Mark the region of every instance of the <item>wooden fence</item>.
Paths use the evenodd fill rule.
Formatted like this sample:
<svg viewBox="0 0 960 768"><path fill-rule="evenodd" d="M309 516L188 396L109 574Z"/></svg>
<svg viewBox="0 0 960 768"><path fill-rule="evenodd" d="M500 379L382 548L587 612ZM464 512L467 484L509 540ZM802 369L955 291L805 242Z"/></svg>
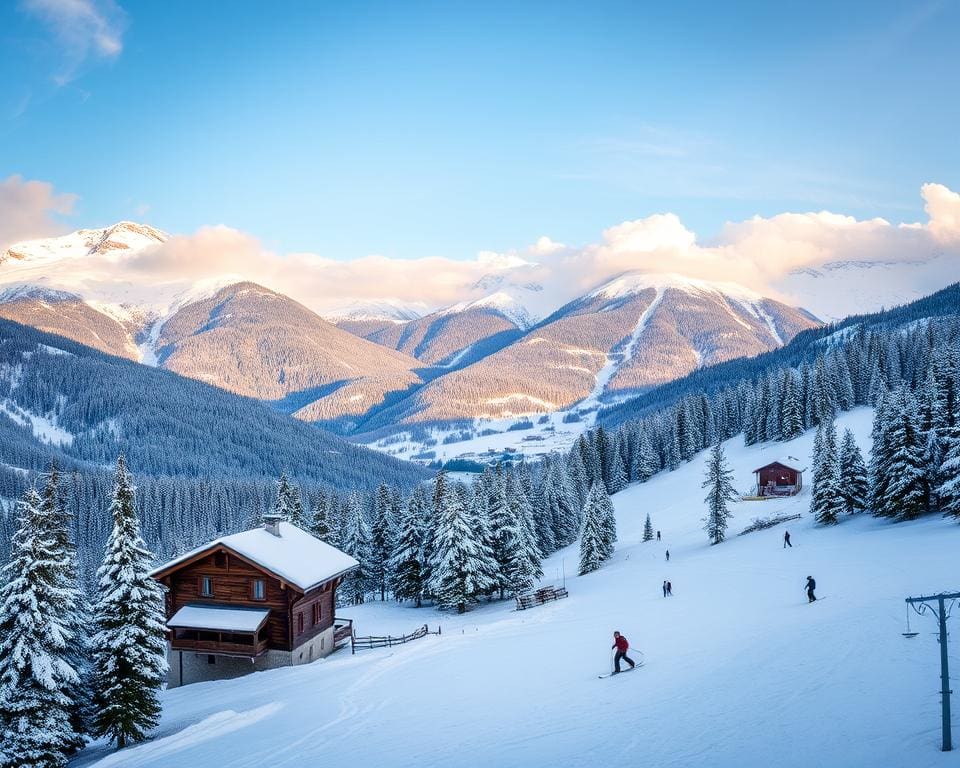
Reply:
<svg viewBox="0 0 960 768"><path fill-rule="evenodd" d="M563 587L547 586L530 593L516 596L516 600L517 610L523 610L555 600L567 597L569 592Z"/></svg>
<svg viewBox="0 0 960 768"><path fill-rule="evenodd" d="M351 643L352 653L355 654L357 649L368 649L384 647L390 647L394 645L404 644L413 640L424 637L429 634L441 635L441 627L438 625L437 631L430 631L427 624L425 624L409 634L400 636L368 636L360 637L353 635L351 637Z"/></svg>

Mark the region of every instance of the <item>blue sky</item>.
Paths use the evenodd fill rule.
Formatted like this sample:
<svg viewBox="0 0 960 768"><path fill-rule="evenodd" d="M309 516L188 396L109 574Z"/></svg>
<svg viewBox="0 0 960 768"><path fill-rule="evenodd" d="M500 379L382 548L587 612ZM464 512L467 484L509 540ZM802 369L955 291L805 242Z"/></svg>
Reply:
<svg viewBox="0 0 960 768"><path fill-rule="evenodd" d="M278 252L309 251L340 259L366 255L472 257L479 249L506 250L524 246L543 234L570 244L595 241L602 228L668 210L706 241L726 222L786 211L821 210L901 221L923 219L920 185L930 180L960 189L960 2L788 3L305 3L76 2L90 11L79 20L63 17L64 0L29 0L0 7L0 179L16 173L79 196L68 224L97 227L121 219L137 219L177 233L220 222L253 234Z"/></svg>

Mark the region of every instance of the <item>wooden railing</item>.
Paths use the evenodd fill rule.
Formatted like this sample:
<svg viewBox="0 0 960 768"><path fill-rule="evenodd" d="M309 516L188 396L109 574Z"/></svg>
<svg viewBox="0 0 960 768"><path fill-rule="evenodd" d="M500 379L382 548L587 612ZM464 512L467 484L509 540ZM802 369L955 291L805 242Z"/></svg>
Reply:
<svg viewBox="0 0 960 768"><path fill-rule="evenodd" d="M539 589L533 592L516 596L516 600L517 610L523 610L555 600L564 598L568 596L568 591L563 587L548 586Z"/></svg>
<svg viewBox="0 0 960 768"><path fill-rule="evenodd" d="M438 625L437 631L430 631L427 624L425 624L410 634L399 636L366 636L362 637L352 636L351 647L354 654L358 648L363 649L369 649L403 644L430 634L441 635L441 627Z"/></svg>
<svg viewBox="0 0 960 768"><path fill-rule="evenodd" d="M353 632L352 619L346 619L339 617L334 617L334 637L333 641L335 646L342 641L352 638Z"/></svg>
<svg viewBox="0 0 960 768"><path fill-rule="evenodd" d="M264 639L258 642L249 644L224 641L189 639L185 638L175 638L171 640L171 650L190 650L198 652L216 654L225 654L241 656L258 656L267 649L268 640Z"/></svg>

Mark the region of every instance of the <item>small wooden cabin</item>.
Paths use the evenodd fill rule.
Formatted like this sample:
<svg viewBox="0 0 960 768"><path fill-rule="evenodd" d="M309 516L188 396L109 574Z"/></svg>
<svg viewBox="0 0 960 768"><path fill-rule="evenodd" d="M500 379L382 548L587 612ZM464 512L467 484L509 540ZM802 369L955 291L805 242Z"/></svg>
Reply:
<svg viewBox="0 0 960 768"><path fill-rule="evenodd" d="M342 641L350 637L351 626L335 619L336 590L346 574L358 567L357 560L288 523L271 519L263 527L219 538L156 569L151 575L167 587L166 604L171 688L191 682L232 677L254 670L306 663L329 653Z"/></svg>
<svg viewBox="0 0 960 768"><path fill-rule="evenodd" d="M756 477L757 496L763 497L772 496L788 496L798 494L802 488L802 470L798 469L782 460L778 460L754 470Z"/></svg>

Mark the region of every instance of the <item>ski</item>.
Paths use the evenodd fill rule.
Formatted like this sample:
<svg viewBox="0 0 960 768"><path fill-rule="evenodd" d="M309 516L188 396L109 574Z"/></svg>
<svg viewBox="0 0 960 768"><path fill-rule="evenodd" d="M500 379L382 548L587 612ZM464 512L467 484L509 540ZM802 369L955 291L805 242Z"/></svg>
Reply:
<svg viewBox="0 0 960 768"><path fill-rule="evenodd" d="M604 674L598 676L598 679L603 679L628 672L638 669L644 666L643 662L638 662L635 667L624 669L620 673L612 672Z"/></svg>

